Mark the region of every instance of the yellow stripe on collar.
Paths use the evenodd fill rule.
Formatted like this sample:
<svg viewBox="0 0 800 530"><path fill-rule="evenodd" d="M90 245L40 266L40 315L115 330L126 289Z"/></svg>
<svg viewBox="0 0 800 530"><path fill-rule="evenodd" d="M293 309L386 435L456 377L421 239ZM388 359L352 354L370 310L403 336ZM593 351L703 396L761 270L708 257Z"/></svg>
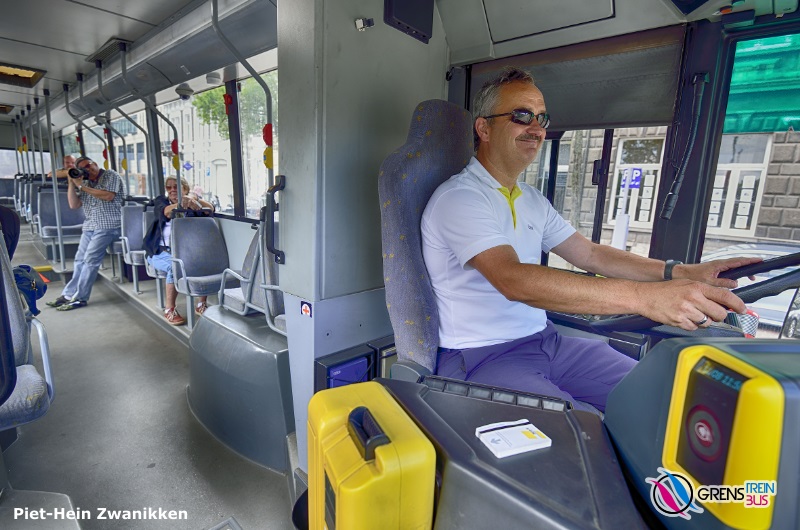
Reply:
<svg viewBox="0 0 800 530"><path fill-rule="evenodd" d="M523 194L521 190L516 184L510 192L506 187L497 188L500 193L504 195L508 202L509 206L511 210L514 227L516 229L516 213L514 205L514 201Z"/></svg>

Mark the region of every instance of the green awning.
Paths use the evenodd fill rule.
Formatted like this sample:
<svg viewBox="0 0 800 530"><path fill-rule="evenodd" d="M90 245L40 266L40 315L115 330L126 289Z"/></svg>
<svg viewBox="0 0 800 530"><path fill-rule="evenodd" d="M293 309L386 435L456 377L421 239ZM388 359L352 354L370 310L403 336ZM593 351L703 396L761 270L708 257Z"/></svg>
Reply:
<svg viewBox="0 0 800 530"><path fill-rule="evenodd" d="M800 130L800 34L743 41L737 44L728 103L723 132L727 134L738 133L780 132L792 129L796 131Z"/></svg>

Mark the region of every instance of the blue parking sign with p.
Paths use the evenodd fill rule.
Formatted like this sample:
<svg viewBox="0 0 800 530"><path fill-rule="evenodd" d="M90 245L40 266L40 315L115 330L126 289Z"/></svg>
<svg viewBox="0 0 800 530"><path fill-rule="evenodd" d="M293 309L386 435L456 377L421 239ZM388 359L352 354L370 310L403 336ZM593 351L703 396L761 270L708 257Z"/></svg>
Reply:
<svg viewBox="0 0 800 530"><path fill-rule="evenodd" d="M629 168L624 171L624 174L627 181L627 187L632 189L635 188L640 188L642 173L642 168Z"/></svg>

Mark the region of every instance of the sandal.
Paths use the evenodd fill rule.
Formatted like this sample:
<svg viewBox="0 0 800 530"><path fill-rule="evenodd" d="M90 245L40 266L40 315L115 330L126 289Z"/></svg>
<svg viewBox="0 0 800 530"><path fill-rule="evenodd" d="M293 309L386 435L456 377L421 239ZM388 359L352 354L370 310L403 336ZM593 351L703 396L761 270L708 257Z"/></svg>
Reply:
<svg viewBox="0 0 800 530"><path fill-rule="evenodd" d="M202 314L207 310L208 306L206 302L200 302L196 304L195 308L195 312L198 316L202 316Z"/></svg>

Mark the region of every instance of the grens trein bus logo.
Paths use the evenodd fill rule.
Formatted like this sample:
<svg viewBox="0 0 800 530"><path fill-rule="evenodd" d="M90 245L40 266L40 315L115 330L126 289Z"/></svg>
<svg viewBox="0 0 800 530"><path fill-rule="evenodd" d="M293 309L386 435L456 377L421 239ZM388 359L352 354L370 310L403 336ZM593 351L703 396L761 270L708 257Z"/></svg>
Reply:
<svg viewBox="0 0 800 530"><path fill-rule="evenodd" d="M651 485L650 497L652 505L661 514L668 517L680 517L687 520L691 519L692 512L703 513L704 509L694 501L695 493L691 482L685 477L678 473L673 473L663 468L658 467L659 476L655 478L648 477L645 481Z"/></svg>

